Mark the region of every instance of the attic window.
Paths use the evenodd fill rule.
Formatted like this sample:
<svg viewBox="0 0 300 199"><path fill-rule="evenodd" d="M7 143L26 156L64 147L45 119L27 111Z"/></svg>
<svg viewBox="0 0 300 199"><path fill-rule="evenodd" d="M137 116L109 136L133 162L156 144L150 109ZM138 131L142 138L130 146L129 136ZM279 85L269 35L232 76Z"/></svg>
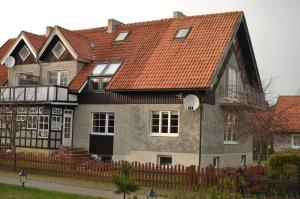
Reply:
<svg viewBox="0 0 300 199"><path fill-rule="evenodd" d="M24 46L19 53L20 57L21 57L22 61L25 61L28 57L30 54L30 52L28 48L26 47L28 46Z"/></svg>
<svg viewBox="0 0 300 199"><path fill-rule="evenodd" d="M52 50L52 52L55 56L58 60L59 59L66 49L65 48L61 42L60 41L58 42L57 43Z"/></svg>
<svg viewBox="0 0 300 199"><path fill-rule="evenodd" d="M191 29L192 28L182 28L178 30L177 31L175 37L175 39L183 39L187 37Z"/></svg>
<svg viewBox="0 0 300 199"><path fill-rule="evenodd" d="M115 38L115 42L119 42L124 41L127 37L129 33L127 30L126 32L122 32L118 34L119 35Z"/></svg>
<svg viewBox="0 0 300 199"><path fill-rule="evenodd" d="M92 76L113 76L118 69L121 65L123 63L119 62L112 62L114 63L109 63L99 64L95 67L92 73Z"/></svg>

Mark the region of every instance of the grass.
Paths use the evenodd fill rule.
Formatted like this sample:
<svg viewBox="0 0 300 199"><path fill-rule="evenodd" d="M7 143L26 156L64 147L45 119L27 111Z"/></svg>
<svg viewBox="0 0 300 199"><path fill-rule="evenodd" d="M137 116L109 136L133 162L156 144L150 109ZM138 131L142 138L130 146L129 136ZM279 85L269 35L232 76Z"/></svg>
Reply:
<svg viewBox="0 0 300 199"><path fill-rule="evenodd" d="M104 198L88 196L73 194L59 192L51 191L47 191L39 189L33 188L23 188L19 186L15 185L11 185L3 184L0 183L0 198L3 199L54 199L102 199Z"/></svg>

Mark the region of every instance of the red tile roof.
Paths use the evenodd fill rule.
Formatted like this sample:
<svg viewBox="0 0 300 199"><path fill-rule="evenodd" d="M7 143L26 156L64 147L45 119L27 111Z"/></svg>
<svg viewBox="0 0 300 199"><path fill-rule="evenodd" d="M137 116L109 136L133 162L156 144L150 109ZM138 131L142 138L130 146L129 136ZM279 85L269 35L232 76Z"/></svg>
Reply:
<svg viewBox="0 0 300 199"><path fill-rule="evenodd" d="M89 60L94 60L92 51L91 50L91 46L89 38L86 37L75 32L76 31L71 31L61 27L57 27L78 55L81 58Z"/></svg>
<svg viewBox="0 0 300 199"><path fill-rule="evenodd" d="M4 43L0 49L0 59L1 61L4 55L5 57L6 52L8 51L15 41L17 39L10 39L5 43ZM6 83L8 79L7 78L8 72L6 67L0 64L0 86L2 86Z"/></svg>
<svg viewBox="0 0 300 199"><path fill-rule="evenodd" d="M95 63L91 63L89 64L82 68L82 69L78 75L74 78L73 79L70 84L69 87L70 90L75 90L73 91L79 90L86 80L89 75L90 75L96 64Z"/></svg>
<svg viewBox="0 0 300 199"><path fill-rule="evenodd" d="M274 128L274 131L279 132L299 132L300 134L300 96L279 96L277 102L275 111L275 115L277 118L275 122L276 124Z"/></svg>
<svg viewBox="0 0 300 199"><path fill-rule="evenodd" d="M25 31L22 32L26 35L26 36L35 49L36 51L40 50L40 49L45 41L47 39L43 36L35 34Z"/></svg>

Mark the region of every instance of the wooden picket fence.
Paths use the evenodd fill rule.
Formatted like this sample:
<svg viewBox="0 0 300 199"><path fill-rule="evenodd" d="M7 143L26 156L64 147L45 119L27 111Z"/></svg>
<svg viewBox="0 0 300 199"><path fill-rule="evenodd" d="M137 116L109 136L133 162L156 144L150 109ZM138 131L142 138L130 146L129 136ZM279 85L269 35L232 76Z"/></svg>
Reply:
<svg viewBox="0 0 300 199"><path fill-rule="evenodd" d="M193 189L215 187L221 190L226 189L233 191L237 190L240 170L236 169L216 169L211 166L205 168L201 168L194 166L189 166L187 167L182 165L166 166L160 166L149 163L144 164L137 162L132 162L131 165L133 169L133 177L139 184L144 186L168 189ZM39 154L16 153L0 151L0 169L3 170L18 171L25 170L30 174L38 174L52 176L74 178L108 182L111 182L113 176L119 172L119 168L125 162L106 162L95 160L89 160L85 161L79 160L66 160L60 157L50 156ZM254 167L245 168L241 171L247 176L251 176L255 175L264 176L265 172L265 168L256 166ZM230 181L230 187L225 187L224 180Z"/></svg>

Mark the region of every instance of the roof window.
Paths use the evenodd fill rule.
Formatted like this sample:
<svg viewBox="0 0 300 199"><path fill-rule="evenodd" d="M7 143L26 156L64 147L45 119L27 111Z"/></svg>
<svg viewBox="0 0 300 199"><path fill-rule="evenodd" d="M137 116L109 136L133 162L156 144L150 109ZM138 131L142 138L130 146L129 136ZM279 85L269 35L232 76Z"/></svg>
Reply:
<svg viewBox="0 0 300 199"><path fill-rule="evenodd" d="M52 50L52 52L55 56L58 60L62 55L66 49L65 48L61 42L59 41L58 41Z"/></svg>
<svg viewBox="0 0 300 199"><path fill-rule="evenodd" d="M19 54L23 62L24 61L28 58L28 57L30 54L30 52L26 45L20 50Z"/></svg>
<svg viewBox="0 0 300 199"><path fill-rule="evenodd" d="M125 32L120 32L116 38L115 37L115 42L119 42L124 41L127 37L129 33L129 31L123 31Z"/></svg>
<svg viewBox="0 0 300 199"><path fill-rule="evenodd" d="M181 28L177 30L175 37L175 39L183 39L187 37L191 29L190 27L188 28Z"/></svg>
<svg viewBox="0 0 300 199"><path fill-rule="evenodd" d="M119 62L114 62L110 63L98 64L94 69L92 73L92 76L113 76L118 69L121 65L123 63Z"/></svg>

